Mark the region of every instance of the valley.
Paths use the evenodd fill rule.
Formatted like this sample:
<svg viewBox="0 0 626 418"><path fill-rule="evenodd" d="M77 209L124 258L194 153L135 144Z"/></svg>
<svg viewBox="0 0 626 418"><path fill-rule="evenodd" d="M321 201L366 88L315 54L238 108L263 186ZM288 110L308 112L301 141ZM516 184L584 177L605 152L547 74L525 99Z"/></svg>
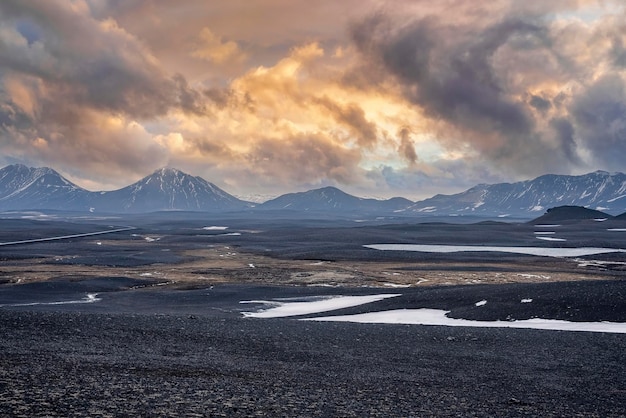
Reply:
<svg viewBox="0 0 626 418"><path fill-rule="evenodd" d="M170 212L98 216L93 214L41 211L3 213L0 224L0 284L0 409L8 416L110 415L119 410L141 415L171 415L181 411L220 416L296 415L437 415L441 409L463 415L577 415L622 416L625 412L621 397L626 369L622 347L626 325L626 270L623 220L579 216L571 220L572 209L561 207L534 221L509 223L493 221L450 223L438 218L343 216L281 214ZM559 252L591 248L596 252L563 256ZM529 247L546 256L508 251ZM380 250L378 246L400 246L400 250ZM538 239L547 236L559 238L560 242Z"/></svg>

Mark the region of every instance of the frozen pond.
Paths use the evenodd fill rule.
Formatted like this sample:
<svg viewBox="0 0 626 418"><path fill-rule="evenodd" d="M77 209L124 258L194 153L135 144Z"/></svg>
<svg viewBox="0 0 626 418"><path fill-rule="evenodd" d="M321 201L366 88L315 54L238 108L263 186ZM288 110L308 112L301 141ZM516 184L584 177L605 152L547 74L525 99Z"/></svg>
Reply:
<svg viewBox="0 0 626 418"><path fill-rule="evenodd" d="M409 251L437 253L476 252L500 252L555 257L577 257L582 256L616 252L626 252L626 250L621 249L588 247L574 248L544 248L540 247L502 246L473 246L467 245L463 246L449 245L431 245L409 244L372 244L363 246L367 248L384 251Z"/></svg>

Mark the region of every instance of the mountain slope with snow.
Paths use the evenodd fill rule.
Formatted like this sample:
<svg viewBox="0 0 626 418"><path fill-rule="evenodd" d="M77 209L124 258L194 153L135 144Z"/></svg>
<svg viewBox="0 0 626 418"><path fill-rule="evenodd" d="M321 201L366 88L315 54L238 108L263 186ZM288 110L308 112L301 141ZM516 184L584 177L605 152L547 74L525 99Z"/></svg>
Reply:
<svg viewBox="0 0 626 418"><path fill-rule="evenodd" d="M473 187L464 192L452 195L438 195L416 203L407 210L408 212L441 215L514 216L535 216L544 213L548 208L567 205L581 206L602 211L614 215L624 212L626 208L626 175L622 173L610 173L596 170L596 172L578 176L556 175L546 175L530 180L514 183L484 184Z"/></svg>
<svg viewBox="0 0 626 418"><path fill-rule="evenodd" d="M21 209L65 209L83 211L89 210L92 193L70 182L54 170L46 167L42 168L32 168L17 164L0 169L0 209L6 210Z"/></svg>
<svg viewBox="0 0 626 418"><path fill-rule="evenodd" d="M173 168L163 168L131 185L118 190L106 192L92 192L75 185L50 168L30 168L23 165L11 165L0 169L0 210L18 210L41 209L119 213L134 213L177 210L188 211L221 212L244 210L281 210L355 214L354 213L445 216L450 215L470 215L492 217L504 217L509 216L531 218L537 217L550 208L560 206L580 206L616 215L626 212L626 175L622 173L609 173L600 171L580 176L546 175L522 182L479 185L454 195L440 195L415 203L400 197L387 200L368 199L352 196L334 187L328 187L297 193L286 194L258 205L239 199L200 177L195 177Z"/></svg>
<svg viewBox="0 0 626 418"><path fill-rule="evenodd" d="M148 212L170 210L201 211L224 211L241 210L250 207L250 203L240 200L200 177L195 177L173 168L162 168L133 184L115 191L99 193L93 204L96 211L113 212Z"/></svg>

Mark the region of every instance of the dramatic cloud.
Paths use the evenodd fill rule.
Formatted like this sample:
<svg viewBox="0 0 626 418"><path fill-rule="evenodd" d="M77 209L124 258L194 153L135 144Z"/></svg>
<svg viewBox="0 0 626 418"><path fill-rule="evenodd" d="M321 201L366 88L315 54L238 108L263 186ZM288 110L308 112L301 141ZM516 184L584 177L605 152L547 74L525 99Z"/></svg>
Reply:
<svg viewBox="0 0 626 418"><path fill-rule="evenodd" d="M204 177L236 193L276 194L330 184L362 195L424 197L437 192L455 192L479 182L509 181L551 173L575 173L596 169L623 170L626 141L626 11L622 1L564 0L545 2L442 0L357 1L249 0L172 2L167 0L5 0L0 3L0 162L51 166L91 189L119 187L167 164Z"/></svg>
<svg viewBox="0 0 626 418"><path fill-rule="evenodd" d="M433 124L433 129L439 128L439 138L448 148L469 145L493 164L514 169L524 175L532 175L538 172L574 170L581 167L581 154L591 150L592 163L614 166L606 150L613 149L616 155L623 155L626 146L623 128L624 118L623 73L617 65L624 24L611 16L598 22L584 23L577 19L569 22L549 17L554 7L504 10L495 6L473 19L467 16L460 22L449 14L419 16L414 19L396 15L377 14L355 25L352 30L352 38L367 63L373 63L380 79L390 78L400 85L406 98L424 111ZM573 39L578 40L575 46L571 45Z"/></svg>

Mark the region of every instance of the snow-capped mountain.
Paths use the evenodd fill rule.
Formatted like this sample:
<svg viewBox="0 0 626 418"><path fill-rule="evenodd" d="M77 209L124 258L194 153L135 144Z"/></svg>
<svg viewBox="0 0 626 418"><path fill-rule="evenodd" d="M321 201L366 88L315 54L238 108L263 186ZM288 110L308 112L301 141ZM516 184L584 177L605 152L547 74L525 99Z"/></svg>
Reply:
<svg viewBox="0 0 626 418"><path fill-rule="evenodd" d="M57 210L132 213L174 210L221 212L243 210L283 210L336 213L394 213L408 215L472 215L494 217L516 216L529 218L541 215L549 208L568 205L585 207L616 215L626 212L626 174L599 171L581 176L545 175L529 181L476 186L464 192L453 195L440 195L415 203L403 198L383 200L361 198L350 195L334 187L328 187L297 193L289 193L257 205L239 199L200 177L195 177L172 168L163 168L133 184L118 190L105 192L92 192L75 185L50 168L30 168L19 164L0 168L0 210L52 209Z"/></svg>
<svg viewBox="0 0 626 418"><path fill-rule="evenodd" d="M133 184L118 190L99 193L93 203L94 210L100 212L148 212L168 210L207 211L228 211L244 209L250 207L250 203L240 200L200 177L195 177L173 168L162 168Z"/></svg>
<svg viewBox="0 0 626 418"><path fill-rule="evenodd" d="M70 182L54 170L46 167L42 168L31 168L17 163L0 169L0 208L4 210L21 209L61 209L70 208L74 210L84 211L90 208L90 200L92 193Z"/></svg>
<svg viewBox="0 0 626 418"><path fill-rule="evenodd" d="M438 195L414 204L407 211L417 213L447 215L451 214L462 215L503 216L530 216L543 214L548 208L566 205L581 206L602 211L614 215L620 214L626 210L626 175L622 173L610 173L601 171L578 176L558 175L545 175L531 180L513 183L504 183L489 185L481 184L461 193L453 195Z"/></svg>
<svg viewBox="0 0 626 418"><path fill-rule="evenodd" d="M282 210L332 212L391 212L404 209L413 203L405 198L394 198L387 200L382 200L359 198L346 193L335 187L325 187L318 189L310 190L305 192L291 193L283 195L257 206L258 209L269 210Z"/></svg>
<svg viewBox="0 0 626 418"><path fill-rule="evenodd" d="M118 190L107 192L94 192L83 189L67 180L54 170L49 168L30 168L20 164L8 166L0 170L0 210L19 210L42 209L101 212L126 213L151 212L166 210L209 211L228 211L245 209L252 206L248 203L238 199L200 177L194 177L172 168L161 169L133 184Z"/></svg>

